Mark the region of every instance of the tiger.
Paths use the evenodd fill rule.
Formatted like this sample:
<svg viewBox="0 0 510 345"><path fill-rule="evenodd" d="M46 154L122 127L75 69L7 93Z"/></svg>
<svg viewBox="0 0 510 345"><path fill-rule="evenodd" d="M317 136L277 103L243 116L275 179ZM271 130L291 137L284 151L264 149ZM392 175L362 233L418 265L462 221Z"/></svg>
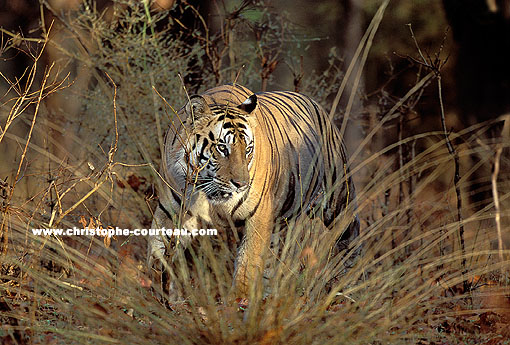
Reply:
<svg viewBox="0 0 510 345"><path fill-rule="evenodd" d="M159 201L153 217L153 227L172 226L180 213L182 228L192 229L205 226L223 230L236 229L243 235L235 258L232 288L234 297L247 297L251 283L263 272L265 252L270 245L271 235L276 225L287 219L320 210L324 226L329 229L337 223L347 205L355 206L355 187L352 181L343 140L340 132L323 108L308 96L291 91L254 92L238 84L230 84L212 88L200 95L191 96L172 122L165 135L160 174L163 180L158 189ZM155 259L163 260L167 238L150 236L148 248L149 267ZM338 240L345 247L359 236L359 219L355 213Z"/></svg>

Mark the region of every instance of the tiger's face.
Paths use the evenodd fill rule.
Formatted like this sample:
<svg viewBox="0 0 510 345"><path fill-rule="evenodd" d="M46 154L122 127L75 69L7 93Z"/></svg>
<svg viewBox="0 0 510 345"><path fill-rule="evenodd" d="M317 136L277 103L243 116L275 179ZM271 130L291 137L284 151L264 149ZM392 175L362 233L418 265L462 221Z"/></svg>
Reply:
<svg viewBox="0 0 510 345"><path fill-rule="evenodd" d="M238 106L208 105L202 96L193 96L185 108L187 115L186 129L182 135L187 135L187 141L183 148L180 165L187 170L187 180L196 190L203 191L209 201L216 204L240 199L246 194L250 186L250 176L249 172L254 158L254 135L250 119L250 113L255 109L257 100L255 94Z"/></svg>

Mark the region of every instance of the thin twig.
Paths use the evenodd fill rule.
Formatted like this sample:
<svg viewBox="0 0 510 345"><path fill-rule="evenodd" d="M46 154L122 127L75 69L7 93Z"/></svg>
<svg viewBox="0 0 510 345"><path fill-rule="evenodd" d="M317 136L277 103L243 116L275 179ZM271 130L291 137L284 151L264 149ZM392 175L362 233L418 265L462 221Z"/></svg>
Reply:
<svg viewBox="0 0 510 345"><path fill-rule="evenodd" d="M459 232L458 232L461 251L462 276L464 277L467 272L466 265L464 230L464 221L462 215L462 200L460 186L460 166L458 153L450 140L448 131L446 125L444 104L442 94L442 89L441 68L447 63L448 58L441 60L440 55L443 51L446 38L447 31L446 31L442 42L438 52L433 59L427 55L428 59L424 56L420 48L413 31L411 25L409 25L410 32L417 48L422 61L411 58L409 59L428 69L435 75L437 82L440 111L441 122L443 134L445 138L445 142L449 153L453 158L454 162L454 186L456 195L457 207L457 217L459 225ZM468 282L463 277L464 285L464 290L467 291L468 287Z"/></svg>
<svg viewBox="0 0 510 345"><path fill-rule="evenodd" d="M444 135L449 154L453 156L454 162L454 184L457 202L457 217L459 224L459 237L462 254L462 261L463 275L467 273L465 251L464 228L464 223L462 215L462 200L460 188L460 169L458 153L449 139L449 135L446 126L444 105L442 95L442 88L441 75L438 69L437 73L438 93L439 97L441 121ZM467 289L468 285L466 280L464 280L465 292Z"/></svg>

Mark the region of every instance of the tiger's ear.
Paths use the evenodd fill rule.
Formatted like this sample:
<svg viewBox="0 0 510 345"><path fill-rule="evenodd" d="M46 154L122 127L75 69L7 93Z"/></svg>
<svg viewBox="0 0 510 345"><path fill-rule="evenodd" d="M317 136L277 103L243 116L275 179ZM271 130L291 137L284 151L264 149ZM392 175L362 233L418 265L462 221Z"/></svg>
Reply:
<svg viewBox="0 0 510 345"><path fill-rule="evenodd" d="M188 102L185 107L186 112L193 120L197 120L207 115L211 112L209 107L206 102L206 101L202 96L198 95L195 95L191 96Z"/></svg>
<svg viewBox="0 0 510 345"><path fill-rule="evenodd" d="M237 107L249 114L253 112L257 105L258 101L257 96L254 94L253 94Z"/></svg>

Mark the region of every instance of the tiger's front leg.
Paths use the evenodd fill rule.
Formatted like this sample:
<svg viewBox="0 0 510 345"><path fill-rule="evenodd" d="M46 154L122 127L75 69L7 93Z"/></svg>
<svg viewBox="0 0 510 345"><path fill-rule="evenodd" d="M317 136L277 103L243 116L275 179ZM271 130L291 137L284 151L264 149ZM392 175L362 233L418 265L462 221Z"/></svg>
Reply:
<svg viewBox="0 0 510 345"><path fill-rule="evenodd" d="M174 301L183 298L182 291L177 291L175 282L171 281L171 275L169 271L178 248L185 250L191 245L192 237L187 235L177 237L170 235L157 234L157 235L148 237L147 267L149 268L149 276L153 282L153 284L162 294L156 291L156 295L158 299ZM203 218L192 216L186 213L182 216L180 222L177 215L172 216L168 210L159 205L155 211L152 226L153 229L160 229L164 228L168 231L177 228L178 224L182 224L179 228L189 231L204 228L207 223ZM202 216L207 216L208 210L207 205L198 204Z"/></svg>
<svg viewBox="0 0 510 345"><path fill-rule="evenodd" d="M237 255L233 280L232 292L234 298L241 297L248 297L251 287L263 273L265 264L264 259L265 254L270 244L271 234L274 227L272 213L272 209L270 206L258 210L257 214L247 221L245 227L245 234Z"/></svg>

